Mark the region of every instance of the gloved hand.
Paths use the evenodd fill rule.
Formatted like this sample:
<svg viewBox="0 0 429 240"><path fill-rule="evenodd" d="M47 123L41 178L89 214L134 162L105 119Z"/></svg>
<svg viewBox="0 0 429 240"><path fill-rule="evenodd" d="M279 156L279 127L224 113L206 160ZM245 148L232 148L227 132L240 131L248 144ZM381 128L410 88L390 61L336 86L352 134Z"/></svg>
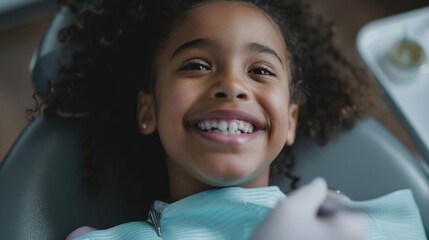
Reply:
<svg viewBox="0 0 429 240"><path fill-rule="evenodd" d="M266 218L256 230L250 238L252 240L329 240L361 240L365 239L365 235L362 215L355 211L335 211L335 209L352 209L352 202L346 197L328 190L325 180L321 178L317 178L310 183L296 190L289 195L287 199L280 201L276 207L268 214Z"/></svg>

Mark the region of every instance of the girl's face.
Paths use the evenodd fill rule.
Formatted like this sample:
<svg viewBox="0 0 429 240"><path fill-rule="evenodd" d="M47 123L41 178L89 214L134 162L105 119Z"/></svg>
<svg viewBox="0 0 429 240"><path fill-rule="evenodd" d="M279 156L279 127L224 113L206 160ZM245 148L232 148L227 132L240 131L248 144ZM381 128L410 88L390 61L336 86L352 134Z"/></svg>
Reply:
<svg viewBox="0 0 429 240"><path fill-rule="evenodd" d="M252 5L238 2L213 1L192 9L185 18L177 23L156 61L156 84L154 96L141 92L139 96L139 121L147 126L141 129L142 133L149 134L157 129L165 150L170 180L172 199L179 199L214 186L232 186L255 187L268 186L269 166L284 146L293 143L298 110L296 104L290 104L288 60L286 56L286 47L277 25L263 11Z"/></svg>

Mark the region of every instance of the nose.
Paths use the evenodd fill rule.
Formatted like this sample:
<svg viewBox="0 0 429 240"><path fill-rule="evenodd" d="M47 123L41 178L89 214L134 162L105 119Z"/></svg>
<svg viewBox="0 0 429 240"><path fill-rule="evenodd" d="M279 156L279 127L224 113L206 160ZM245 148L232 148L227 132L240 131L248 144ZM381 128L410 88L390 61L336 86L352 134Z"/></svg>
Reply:
<svg viewBox="0 0 429 240"><path fill-rule="evenodd" d="M228 74L223 74L218 77L215 81L215 83L210 90L210 96L212 99L229 101L242 100L249 100L249 91L245 81L244 77L237 74L230 73Z"/></svg>

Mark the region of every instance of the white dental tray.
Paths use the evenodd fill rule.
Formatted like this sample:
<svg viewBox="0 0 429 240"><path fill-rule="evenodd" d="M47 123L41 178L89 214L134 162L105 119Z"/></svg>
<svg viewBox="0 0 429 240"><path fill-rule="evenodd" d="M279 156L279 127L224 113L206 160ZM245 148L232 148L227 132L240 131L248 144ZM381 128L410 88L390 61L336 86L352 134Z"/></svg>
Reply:
<svg viewBox="0 0 429 240"><path fill-rule="evenodd" d="M396 15L373 21L363 27L359 32L357 38L357 49L361 58L375 78L384 90L388 101L401 121L417 147L425 159L429 161L429 6ZM389 53L395 45L405 38L414 41L420 45L426 58L425 64L415 68L401 67L394 64L389 58Z"/></svg>

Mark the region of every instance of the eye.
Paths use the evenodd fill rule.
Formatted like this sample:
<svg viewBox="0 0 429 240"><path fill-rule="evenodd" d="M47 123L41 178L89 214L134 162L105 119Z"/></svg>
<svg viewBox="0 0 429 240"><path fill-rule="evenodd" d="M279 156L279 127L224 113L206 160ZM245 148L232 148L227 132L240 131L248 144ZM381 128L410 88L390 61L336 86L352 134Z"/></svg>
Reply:
<svg viewBox="0 0 429 240"><path fill-rule="evenodd" d="M179 68L179 71L207 71L211 70L210 66L206 63L199 61L191 61L186 63Z"/></svg>
<svg viewBox="0 0 429 240"><path fill-rule="evenodd" d="M275 76L274 72L271 69L267 67L256 67L249 70L250 75L251 74L260 75L271 76Z"/></svg>

